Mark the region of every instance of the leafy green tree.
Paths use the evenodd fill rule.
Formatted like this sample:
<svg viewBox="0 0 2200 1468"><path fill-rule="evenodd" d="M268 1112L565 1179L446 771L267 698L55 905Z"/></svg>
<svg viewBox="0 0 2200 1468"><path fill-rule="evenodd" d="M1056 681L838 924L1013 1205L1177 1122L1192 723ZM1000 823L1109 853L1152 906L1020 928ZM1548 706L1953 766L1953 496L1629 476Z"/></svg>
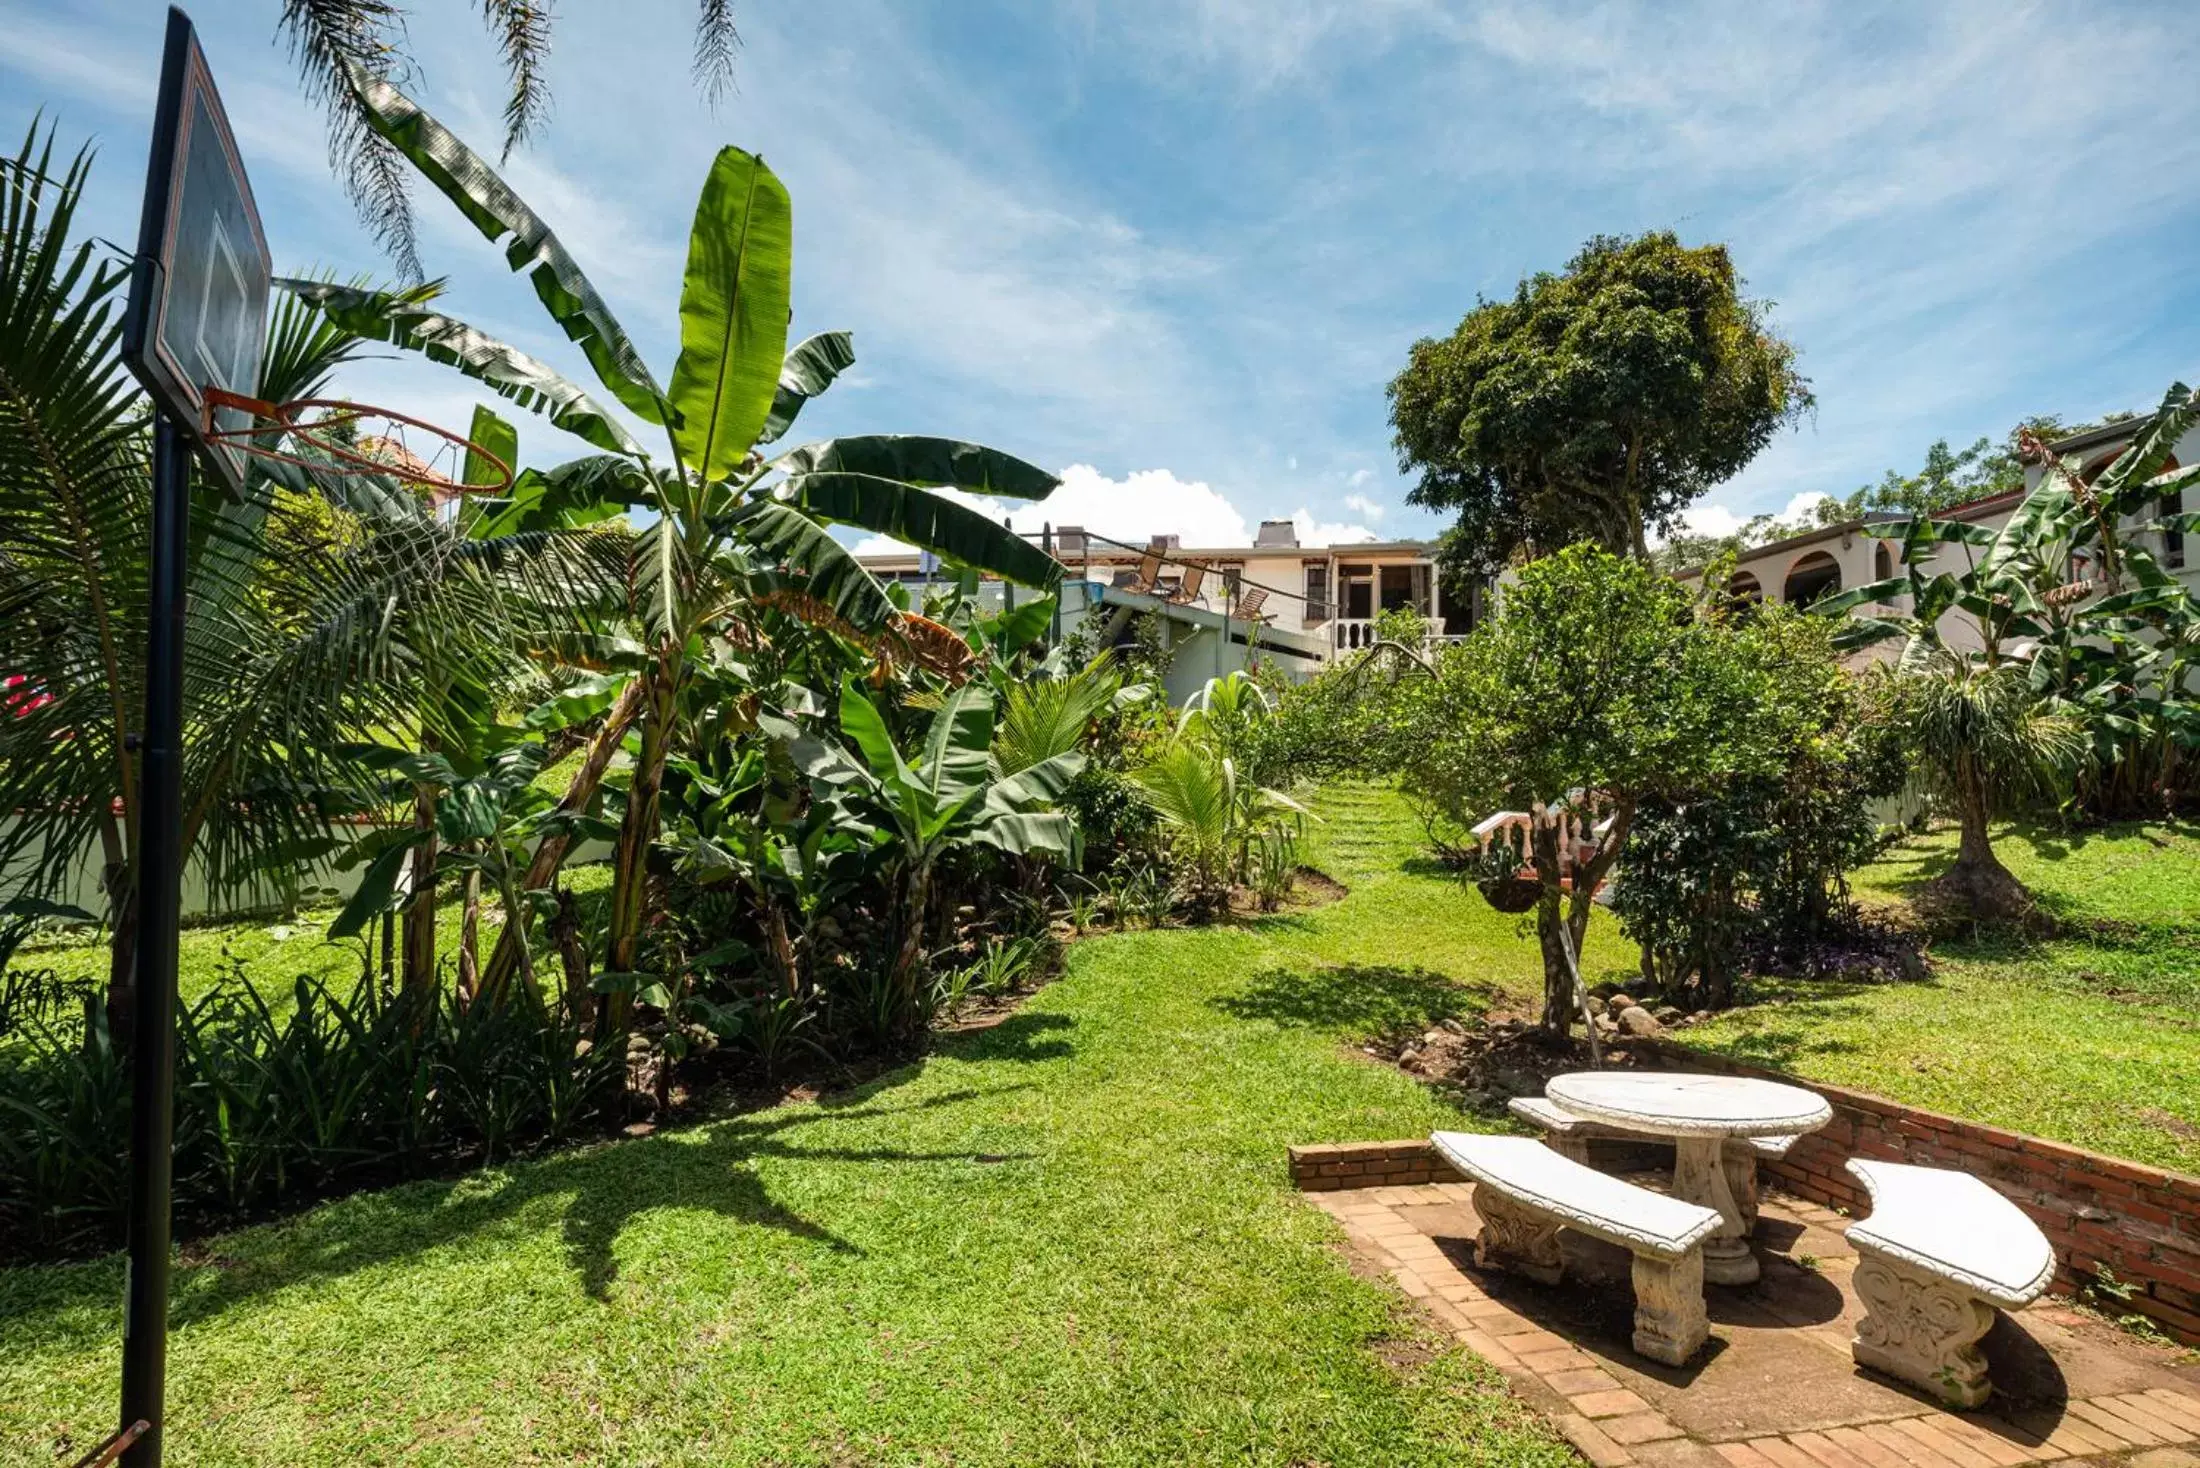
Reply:
<svg viewBox="0 0 2200 1468"><path fill-rule="evenodd" d="M667 385L660 385L600 295L548 226L469 147L387 82L355 68L347 77L367 121L530 279L546 309L623 409L664 431L668 457L653 460L610 409L545 365L465 323L392 296L304 282L285 282L348 328L421 353L487 385L604 451L516 482L509 512L515 524L556 523L639 507L655 516L633 539L624 577L630 601L619 615L639 653L615 654L642 686L633 722L640 743L627 788L610 898L606 962L611 971L635 971L664 771L694 717L690 676L731 623L753 620L767 607L794 609L880 652L922 659L921 630L824 526L832 521L895 536L964 565L1043 587L1059 581L1059 564L988 517L929 490L944 485L997 496L1043 498L1059 481L1000 451L935 437L869 436L826 441L767 458L802 408L855 360L847 333L821 333L787 349L793 216L785 188L760 158L730 146L717 154L697 204L680 302L680 351Z"/></svg>
<svg viewBox="0 0 2200 1468"><path fill-rule="evenodd" d="M1299 706L1326 713L1344 707L1344 739L1361 768L1395 775L1410 797L1441 816L1457 856L1468 856L1462 835L1485 817L1510 810L1536 817L1525 869L1537 885L1537 934L1545 971L1544 1027L1563 1035L1579 1008L1576 961L1593 911L1592 897L1625 851L1639 806L1761 771L1772 757L1770 743L1744 715L1762 701L1763 669L1734 654L1713 628L1698 619L1684 590L1641 560L1580 543L1526 565L1501 594L1496 615L1427 666L1411 661L1383 670L1371 659L1323 675L1331 694ZM1572 816L1584 849L1561 851L1561 817Z"/></svg>
<svg viewBox="0 0 2200 1468"><path fill-rule="evenodd" d="M2200 736L2189 684L2200 605L2152 552L2162 536L2200 527L2200 517L2162 509L2200 482L2200 466L2171 467L2174 446L2200 419L2200 396L2174 383L2115 459L2095 472L2075 458L2057 459L2036 434L2023 435L2026 453L2044 469L2036 485L1999 529L1921 515L1885 527L1905 547L1899 574L1825 600L1812 611L1842 619L1836 641L1847 650L1900 641L1899 666L1912 668L1974 662L1988 670L2015 667L2032 696L2083 722L2088 750L2074 773L2077 794L2100 814L2146 814L2174 801ZM1941 624L1951 616L1969 621L1976 652L1951 654ZM1953 886L1979 889L1997 909L2011 906L1991 872Z"/></svg>
<svg viewBox="0 0 2200 1468"><path fill-rule="evenodd" d="M1610 900L1624 932L1644 948L1645 968L1669 995L1693 1008L1730 1004L1736 980L1748 958L1808 959L1811 946L1848 922L1845 873L1868 858L1878 836L1871 803L1899 788L1903 772L1898 743L1836 659L1828 622L1782 606L1731 610L1714 589L1698 604L1707 653L1731 661L1737 676L1723 680L1744 703L1728 710L1730 730L1747 741L1750 758L1725 762L1719 778L1691 789L1675 786L1648 796L1638 805L1626 855Z"/></svg>
<svg viewBox="0 0 2200 1468"><path fill-rule="evenodd" d="M1409 501L1459 516L1446 541L1446 558L1492 573L1521 551L1538 554L1581 540L1646 558L1646 532L1671 533L1688 505L1739 470L1813 401L1790 344L1769 330L1765 304L1748 300L1724 246L1684 247L1670 231L1635 238L1593 237L1560 274L1542 273L1522 282L1511 300L1482 301L1447 338L1420 340L1388 391L1401 469L1420 475Z"/></svg>

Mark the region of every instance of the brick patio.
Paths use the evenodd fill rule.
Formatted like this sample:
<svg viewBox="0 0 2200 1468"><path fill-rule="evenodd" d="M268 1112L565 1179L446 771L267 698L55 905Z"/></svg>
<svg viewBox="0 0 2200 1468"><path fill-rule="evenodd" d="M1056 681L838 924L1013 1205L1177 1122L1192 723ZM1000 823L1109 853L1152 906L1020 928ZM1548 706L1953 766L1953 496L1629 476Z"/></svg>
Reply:
<svg viewBox="0 0 2200 1468"><path fill-rule="evenodd" d="M1465 1183L1429 1183L1310 1192L1307 1200L1340 1220L1356 1253L1389 1273L1467 1347L1497 1365L1525 1398L1544 1410L1596 1468L2010 1468L2054 1459L2132 1461L2140 1468L2200 1468L2200 1367L2189 1352L2146 1343L2051 1299L1997 1325L1983 1345L1993 1367L1997 1396L1980 1412L1957 1413L1852 1364L1848 1345L1859 1310L1850 1283L1856 1256L1840 1234L1847 1220L1825 1208L1785 1195L1767 1195L1757 1236L1765 1277L1751 1288L1706 1290L1714 1339L1685 1369L1659 1366L1630 1351L1632 1300L1624 1252L1568 1233L1568 1281L1555 1288L1473 1266L1473 1240L1479 1228Z"/></svg>

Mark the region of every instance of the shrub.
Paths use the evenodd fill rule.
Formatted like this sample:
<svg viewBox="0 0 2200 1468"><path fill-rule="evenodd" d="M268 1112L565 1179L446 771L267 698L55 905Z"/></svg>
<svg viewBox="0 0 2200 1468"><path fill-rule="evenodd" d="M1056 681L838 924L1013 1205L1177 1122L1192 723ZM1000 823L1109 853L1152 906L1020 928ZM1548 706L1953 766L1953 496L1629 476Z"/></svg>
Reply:
<svg viewBox="0 0 2200 1468"><path fill-rule="evenodd" d="M181 1229L203 1229L357 1188L500 1158L532 1144L562 1140L611 1117L618 1101L623 1057L615 1046L592 1047L577 1026L518 986L503 1002L462 1004L452 995L394 995L362 982L346 998L311 976L298 978L290 1011L280 1015L247 979L228 980L180 1014L175 1095L175 1209ZM77 1025L37 1024L0 1054L0 1235L7 1253L105 1247L120 1241L127 1195L129 1078L109 1036L101 1005L87 1000Z"/></svg>

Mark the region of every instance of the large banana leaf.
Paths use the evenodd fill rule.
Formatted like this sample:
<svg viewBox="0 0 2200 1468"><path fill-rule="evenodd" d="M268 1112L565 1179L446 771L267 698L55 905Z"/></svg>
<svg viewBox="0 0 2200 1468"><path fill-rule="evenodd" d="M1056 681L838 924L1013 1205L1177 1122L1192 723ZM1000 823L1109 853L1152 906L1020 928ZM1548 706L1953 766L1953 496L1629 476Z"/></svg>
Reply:
<svg viewBox="0 0 2200 1468"><path fill-rule="evenodd" d="M681 349L671 380L670 399L681 418L673 433L687 464L706 481L725 477L738 467L762 432L773 408L786 351L792 248L791 202L783 185L760 158L730 146L720 149L696 206L680 305Z"/></svg>
<svg viewBox="0 0 2200 1468"><path fill-rule="evenodd" d="M862 474L925 487L950 486L981 494L1033 500L1046 498L1061 482L1059 478L1032 464L995 449L962 441L915 435L869 435L827 440L797 448L775 462L789 476L831 472Z"/></svg>
<svg viewBox="0 0 2200 1468"><path fill-rule="evenodd" d="M1069 816L1055 812L996 814L979 824L972 833L973 840L1013 855L1036 856L1040 855L1074 859L1079 848L1080 832Z"/></svg>
<svg viewBox="0 0 2200 1468"><path fill-rule="evenodd" d="M908 484L858 473L814 471L788 479L786 488L797 503L825 519L871 530L932 551L957 562L1028 585L1051 588L1061 580L1062 568L1054 559L983 514Z"/></svg>
<svg viewBox="0 0 2200 1468"><path fill-rule="evenodd" d="M771 411L755 442L759 446L777 441L788 430L808 399L821 395L839 375L855 362L851 332L831 331L810 336L788 352L781 371Z"/></svg>
<svg viewBox="0 0 2200 1468"><path fill-rule="evenodd" d="M549 366L463 322L429 310L400 295L307 280L278 278L274 284L319 306L332 322L357 335L413 350L490 386L496 393L601 448L638 457L642 448L603 404Z"/></svg>
<svg viewBox="0 0 2200 1468"><path fill-rule="evenodd" d="M606 388L626 407L650 421L664 420L665 396L616 319L548 225L484 161L439 122L387 82L353 68L350 83L370 126L396 148L494 244L511 236L503 251L512 270L525 271L549 314L584 353Z"/></svg>
<svg viewBox="0 0 2200 1468"><path fill-rule="evenodd" d="M989 685L974 680L954 690L935 713L929 727L923 754L922 778L941 807L958 808L983 790L990 771L989 755L996 711Z"/></svg>
<svg viewBox="0 0 2200 1468"><path fill-rule="evenodd" d="M865 633L884 632L898 609L872 574L822 526L791 506L769 498L745 504L723 522L726 529L777 565L802 576L799 589L829 606L835 614Z"/></svg>
<svg viewBox="0 0 2200 1468"><path fill-rule="evenodd" d="M1021 811L1035 804L1059 799L1088 762L1082 752L1070 751L1045 759L999 781L987 792L986 803L988 809L1002 813Z"/></svg>
<svg viewBox="0 0 2200 1468"><path fill-rule="evenodd" d="M2161 491L2148 484L2170 462L2176 444L2200 417L2200 396L2180 381L2172 384L2154 414L2142 425L2128 446L2094 481L2094 487L2112 513L2129 514L2144 509L2149 499Z"/></svg>
<svg viewBox="0 0 2200 1468"><path fill-rule="evenodd" d="M484 405L477 404L474 410L463 467L462 482L469 486L492 486L507 475L515 475L518 469L518 439L516 427Z"/></svg>

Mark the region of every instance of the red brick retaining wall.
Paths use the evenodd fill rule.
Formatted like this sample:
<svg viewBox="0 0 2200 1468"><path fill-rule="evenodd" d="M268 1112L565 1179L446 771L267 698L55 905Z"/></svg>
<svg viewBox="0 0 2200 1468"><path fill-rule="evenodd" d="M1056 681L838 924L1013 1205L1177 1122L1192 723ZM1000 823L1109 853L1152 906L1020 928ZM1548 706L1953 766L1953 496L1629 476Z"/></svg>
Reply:
<svg viewBox="0 0 2200 1468"><path fill-rule="evenodd" d="M1785 1190L1860 1215L1868 1211L1869 1199L1843 1166L1853 1156L1959 1169L1988 1182L2023 1209L2046 1234L2060 1262L2055 1288L2066 1292L2094 1281L2104 1266L2133 1291L2127 1306L2184 1343L2200 1345L2200 1179L1909 1106L1876 1095L1801 1079L1670 1042L1636 1041L1630 1048L1675 1068L1767 1077L1811 1089L1831 1103L1835 1118L1825 1129L1800 1139L1783 1161L1761 1163L1763 1175Z"/></svg>
<svg viewBox="0 0 2200 1468"><path fill-rule="evenodd" d="M1292 1146L1288 1149L1290 1176L1294 1187L1303 1191L1329 1191L1346 1189L1459 1182L1460 1178L1426 1138L1391 1141Z"/></svg>

